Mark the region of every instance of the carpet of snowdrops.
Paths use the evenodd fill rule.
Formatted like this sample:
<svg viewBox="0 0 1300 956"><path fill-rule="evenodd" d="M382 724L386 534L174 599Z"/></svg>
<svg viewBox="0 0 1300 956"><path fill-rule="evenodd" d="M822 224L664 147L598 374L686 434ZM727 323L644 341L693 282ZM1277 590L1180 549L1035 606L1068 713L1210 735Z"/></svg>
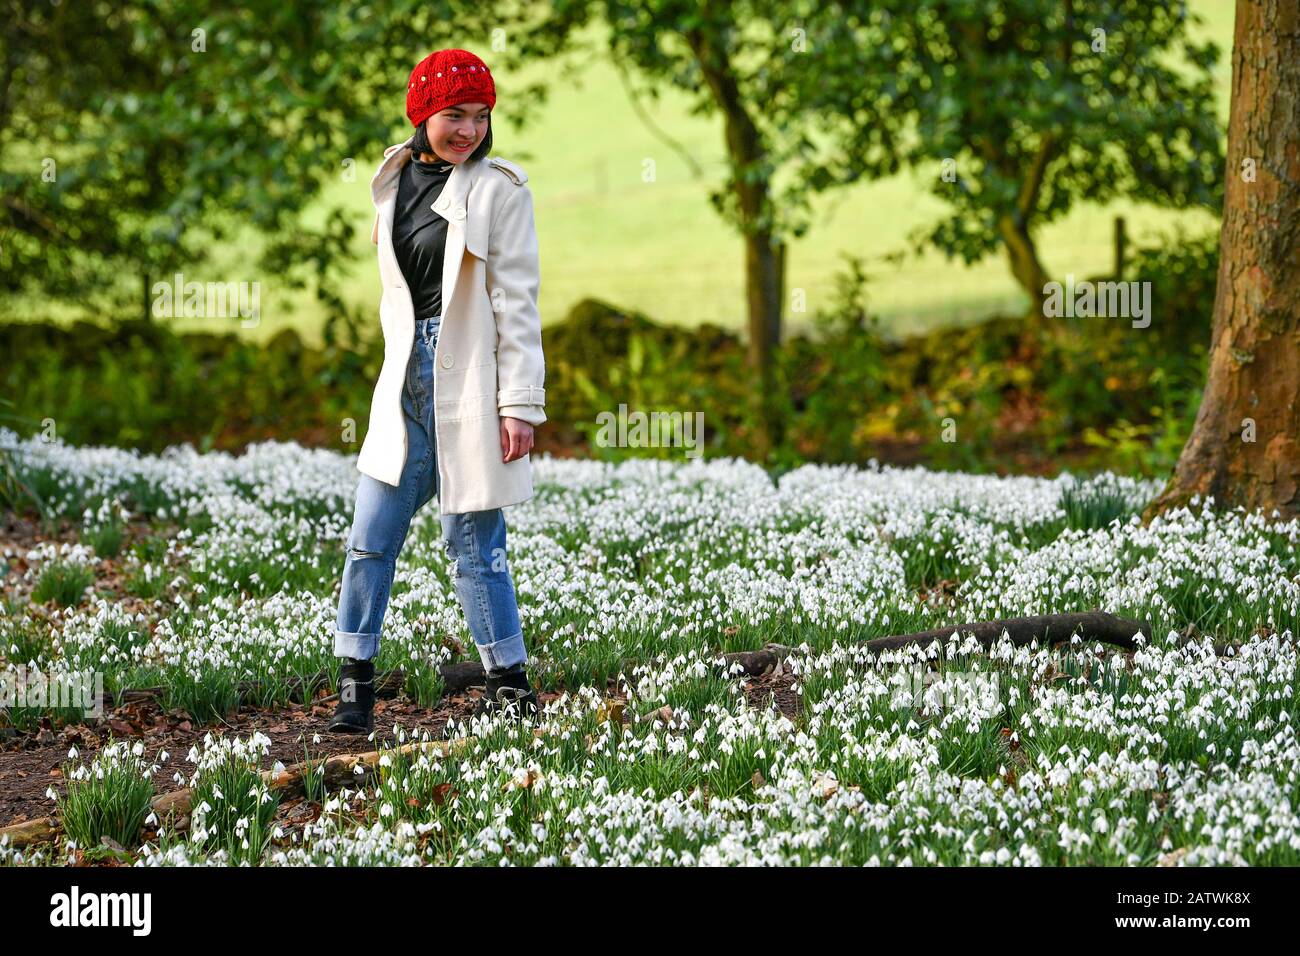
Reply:
<svg viewBox="0 0 1300 956"><path fill-rule="evenodd" d="M207 788L192 827L139 846L136 864L821 865L1300 864L1300 800L1295 631L1300 607L1300 523L1192 507L1142 525L1137 515L1159 485L1121 477L1004 478L884 467L805 466L777 476L741 460L599 462L534 458L535 498L508 510L509 555L536 684L558 693L535 733L501 718L447 726L446 737L476 735L456 756L387 754L375 777L317 796L324 812L290 837L268 826L269 795ZM190 711L219 713L240 680L278 681L330 668L337 593L356 482L355 457L279 443L257 444L239 456L175 447L158 456L43 442L0 430L0 448L51 508L83 529L78 544L41 543L24 555L27 570L6 575L0 647L3 665L103 672L108 688L163 685ZM441 662L476 658L451 584L434 501L416 515L398 564L378 667L406 670L409 694L436 701ZM1151 624L1153 637L1132 653L1081 641L1051 650L952 641L873 657L860 649L866 639L972 621L1097 608ZM213 736L192 752L193 779L151 779L151 755L126 745L102 752L87 777L150 778L158 793L258 765L265 739ZM121 553L121 593L102 596L93 586L73 605L38 619L26 607L47 573L93 575L120 521L156 521L159 535ZM798 707L755 706L736 677L714 665L721 652L762 648L768 641L787 645ZM9 863L59 863L62 846L0 852ZM612 720L606 681L613 679L625 698L630 721Z"/></svg>

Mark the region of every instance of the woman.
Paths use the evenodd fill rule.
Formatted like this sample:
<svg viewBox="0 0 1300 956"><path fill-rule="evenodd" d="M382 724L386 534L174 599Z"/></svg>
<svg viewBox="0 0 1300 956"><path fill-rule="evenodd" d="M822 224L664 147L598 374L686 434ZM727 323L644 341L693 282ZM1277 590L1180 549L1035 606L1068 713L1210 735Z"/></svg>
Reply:
<svg viewBox="0 0 1300 956"><path fill-rule="evenodd" d="M513 584L505 561L506 527L501 508L532 498L530 459L534 426L544 423L544 368L537 301L539 278L532 201L523 170L506 160L485 158L492 145L490 115L496 100L494 82L484 62L468 50L450 49L433 52L413 69L406 90L406 113L415 129L411 138L388 149L370 188L377 212L373 233L384 291L379 310L386 354L373 397L368 432L358 457L360 480L344 568L335 637L335 655L341 657L340 699L328 729L365 734L373 729L374 664L396 562L414 513L437 495L446 552L455 562L454 587L487 675L477 715L505 708L517 716L537 714L538 701L525 673L526 654Z"/></svg>

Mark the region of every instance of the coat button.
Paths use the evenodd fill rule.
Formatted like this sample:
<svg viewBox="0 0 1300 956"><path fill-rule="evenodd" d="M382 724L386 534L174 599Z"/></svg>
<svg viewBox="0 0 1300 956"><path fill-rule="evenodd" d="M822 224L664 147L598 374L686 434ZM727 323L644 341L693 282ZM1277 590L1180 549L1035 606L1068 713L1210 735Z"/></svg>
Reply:
<svg viewBox="0 0 1300 956"><path fill-rule="evenodd" d="M463 220L465 217L465 210L461 208L457 208L453 213L453 217L457 220Z"/></svg>
<svg viewBox="0 0 1300 956"><path fill-rule="evenodd" d="M450 354L446 354L441 358L441 363L444 368L451 368L453 365L453 356Z"/></svg>

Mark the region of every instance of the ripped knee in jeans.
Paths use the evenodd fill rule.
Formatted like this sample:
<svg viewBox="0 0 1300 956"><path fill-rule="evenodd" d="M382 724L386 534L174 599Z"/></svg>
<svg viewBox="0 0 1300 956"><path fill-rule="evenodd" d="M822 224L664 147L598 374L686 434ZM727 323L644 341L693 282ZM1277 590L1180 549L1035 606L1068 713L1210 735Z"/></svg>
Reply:
<svg viewBox="0 0 1300 956"><path fill-rule="evenodd" d="M356 547L348 547L348 554L353 557L358 559L375 558L383 558L383 552Z"/></svg>

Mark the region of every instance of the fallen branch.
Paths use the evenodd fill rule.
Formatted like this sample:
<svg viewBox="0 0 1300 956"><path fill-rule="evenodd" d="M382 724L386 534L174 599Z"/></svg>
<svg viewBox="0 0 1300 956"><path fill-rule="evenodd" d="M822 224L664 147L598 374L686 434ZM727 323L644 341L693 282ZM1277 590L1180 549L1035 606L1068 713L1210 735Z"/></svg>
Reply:
<svg viewBox="0 0 1300 956"><path fill-rule="evenodd" d="M305 703L318 688L331 685L331 676L327 671L321 671L303 678L293 676L282 683L290 691L290 698ZM166 689L163 685L137 688L125 688L116 692L106 692L102 700L107 707L159 698L165 694ZM392 698L402 691L405 681L405 673L401 668L376 673L376 696L380 698ZM273 688L275 683L257 680L245 680L238 683L238 690L241 700L256 696ZM474 664L478 669L482 671L481 665Z"/></svg>
<svg viewBox="0 0 1300 956"><path fill-rule="evenodd" d="M58 822L54 817L42 817L33 820L25 821L0 828L0 845L11 847L21 847L53 840L60 830Z"/></svg>
<svg viewBox="0 0 1300 956"><path fill-rule="evenodd" d="M373 771L383 755L408 755L420 752L433 752L444 758L463 752L475 738L468 736L444 741L417 741L394 748L358 753L347 753L305 760L280 770L264 770L259 773L269 791L287 795L295 794L305 789L308 777L319 773L321 785L326 789L335 788ZM61 824L56 817L43 817L0 828L0 845L23 847L51 841L61 832ZM161 820L165 817L182 817L190 812L193 796L192 788L184 788L155 796L151 801L151 809ZM533 728L534 736L541 736L546 732L541 728Z"/></svg>
<svg viewBox="0 0 1300 956"><path fill-rule="evenodd" d="M889 636L866 641L865 646L873 650L891 650L914 644L926 645L933 640L944 641L955 632L976 637L985 648L993 646L1005 629L1014 645L1023 646L1036 640L1043 645L1062 643L1078 632L1085 638L1134 650L1133 635L1141 632L1149 641L1151 634L1150 626L1144 622L1129 621L1100 610L959 624L919 633ZM759 650L732 652L722 655L728 669L738 662L747 676L760 676L779 669L781 661L793 651L784 645L769 643ZM439 670L447 693L457 693L485 684L486 676L481 663L470 661L440 665ZM330 673L322 671L304 678L291 678L286 683L293 694L306 701L317 688L330 685ZM376 695L380 698L391 698L400 694L405 682L404 670L395 670L376 673ZM127 689L105 696L105 702L123 703L159 697L165 692L164 686ZM241 698L253 696L268 688L265 681L242 681L238 687ZM627 658L619 665L626 671L648 662ZM1216 645L1216 652L1222 654L1221 645Z"/></svg>
<svg viewBox="0 0 1300 956"><path fill-rule="evenodd" d="M1136 648L1135 635L1140 633L1150 640L1151 630L1147 623L1126 620L1106 612L1089 611L956 624L922 632L887 636L866 641L862 646L873 651L895 650L914 645L925 646L936 640L943 644L955 633L962 637L973 636L986 649L991 647L1006 633L1014 646L1026 646L1035 641L1044 646L1052 646L1069 641L1076 633L1086 640L1098 641L1131 650ZM761 650L736 652L723 655L726 670L739 663L745 676L759 676L779 670L783 660L794 651L788 646L768 643Z"/></svg>
<svg viewBox="0 0 1300 956"><path fill-rule="evenodd" d="M755 677L780 672L783 660L793 652L793 648L783 645L768 643L761 650L733 652L722 655L728 674L734 665L740 665L745 676Z"/></svg>
<svg viewBox="0 0 1300 956"><path fill-rule="evenodd" d="M1014 618L974 623L961 623L919 633L889 636L866 641L865 648L877 651L894 650L913 645L925 646L936 640L942 644L956 632L961 638L972 636L986 649L996 644L1005 631L1014 646L1026 646L1036 641L1041 646L1052 646L1069 641L1077 634L1083 639L1101 642L1131 650L1136 649L1135 635L1140 633L1150 642L1151 631L1150 624L1123 619L1103 611L1078 612Z"/></svg>

